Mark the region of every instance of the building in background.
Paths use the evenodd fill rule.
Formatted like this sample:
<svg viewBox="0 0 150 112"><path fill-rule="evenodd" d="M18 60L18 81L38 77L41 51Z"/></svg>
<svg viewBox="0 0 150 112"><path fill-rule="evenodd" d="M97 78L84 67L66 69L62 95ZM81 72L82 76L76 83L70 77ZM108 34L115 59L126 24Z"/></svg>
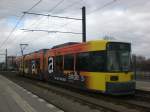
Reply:
<svg viewBox="0 0 150 112"><path fill-rule="evenodd" d="M15 63L16 56L8 56L7 59L7 69L10 70L15 70L16 66L16 61Z"/></svg>

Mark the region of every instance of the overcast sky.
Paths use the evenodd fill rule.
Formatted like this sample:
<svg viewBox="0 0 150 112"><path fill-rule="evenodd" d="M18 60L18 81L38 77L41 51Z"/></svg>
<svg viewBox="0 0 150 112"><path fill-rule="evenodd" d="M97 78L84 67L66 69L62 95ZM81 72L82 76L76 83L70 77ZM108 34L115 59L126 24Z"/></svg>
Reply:
<svg viewBox="0 0 150 112"><path fill-rule="evenodd" d="M87 12L87 40L93 40L102 39L106 35L114 37L118 41L124 41L132 43L132 52L138 55L142 55L150 58L150 0L41 0L43 1L29 12L41 13L46 14L48 13L54 15L73 17L77 18L81 18L81 10L82 6L86 6ZM4 44L3 43L8 37L8 36L18 20L23 14L22 12L26 11L31 8L31 7L40 0L0 0L0 44L1 48L0 49L0 53L3 53L6 48L8 48L8 55L20 55L20 48L19 43L27 43L30 45L26 48L25 53L26 53L45 48L50 48L55 45L71 41L81 42L82 38L82 35L64 34L57 33L35 32L26 32L19 30L23 28L30 29L39 29L64 31L81 33L82 29L81 25L81 21L68 20L64 19L59 19L55 18L38 16L30 15L25 15L21 22L18 26L16 30ZM1 62L5 58L0 57ZM60 1L62 3L55 7ZM105 5L109 3L111 5Z"/></svg>

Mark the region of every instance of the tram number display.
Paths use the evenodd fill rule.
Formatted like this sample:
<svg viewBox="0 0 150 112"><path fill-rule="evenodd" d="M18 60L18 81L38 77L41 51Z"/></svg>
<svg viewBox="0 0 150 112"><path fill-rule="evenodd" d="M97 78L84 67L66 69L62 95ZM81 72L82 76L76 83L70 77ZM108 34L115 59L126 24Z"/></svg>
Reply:
<svg viewBox="0 0 150 112"><path fill-rule="evenodd" d="M49 57L48 60L48 72L49 74L53 73L54 69L54 62L53 64L54 60L53 62L53 57Z"/></svg>

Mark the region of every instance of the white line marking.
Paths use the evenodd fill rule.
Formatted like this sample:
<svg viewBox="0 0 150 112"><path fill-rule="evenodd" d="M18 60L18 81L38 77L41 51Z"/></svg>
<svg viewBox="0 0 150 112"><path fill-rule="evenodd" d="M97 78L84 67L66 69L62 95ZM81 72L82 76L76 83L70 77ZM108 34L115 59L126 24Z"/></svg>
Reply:
<svg viewBox="0 0 150 112"><path fill-rule="evenodd" d="M32 93L28 91L27 94L31 94Z"/></svg>
<svg viewBox="0 0 150 112"><path fill-rule="evenodd" d="M14 85L14 83L11 83L13 82L9 80L1 76L0 75L0 79L2 77L3 78L2 82L6 85L5 88L6 90L9 94L14 100L18 105L24 112L37 112L32 106L28 104L28 102L21 97L16 91L11 88L12 87L8 85L11 84L9 85L13 84ZM17 87L16 85L15 87Z"/></svg>
<svg viewBox="0 0 150 112"><path fill-rule="evenodd" d="M28 91L25 89L23 89L23 91Z"/></svg>
<svg viewBox="0 0 150 112"><path fill-rule="evenodd" d="M63 110L59 110L56 112L65 112Z"/></svg>
<svg viewBox="0 0 150 112"><path fill-rule="evenodd" d="M55 108L55 106L51 104L47 103L46 106L49 108Z"/></svg>
<svg viewBox="0 0 150 112"><path fill-rule="evenodd" d="M40 98L38 98L38 101L43 102L44 102L46 101Z"/></svg>
<svg viewBox="0 0 150 112"><path fill-rule="evenodd" d="M32 97L37 98L38 96L33 94Z"/></svg>
<svg viewBox="0 0 150 112"><path fill-rule="evenodd" d="M26 112L37 112L33 107L28 104L28 102L21 98L21 96L14 91L14 90L9 87L7 87L7 91L12 97L19 106Z"/></svg>

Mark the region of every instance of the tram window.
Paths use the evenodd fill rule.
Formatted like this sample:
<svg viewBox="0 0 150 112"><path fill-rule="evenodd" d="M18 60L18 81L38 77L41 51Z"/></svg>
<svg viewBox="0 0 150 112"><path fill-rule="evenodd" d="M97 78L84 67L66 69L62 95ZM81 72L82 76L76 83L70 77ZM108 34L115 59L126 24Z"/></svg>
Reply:
<svg viewBox="0 0 150 112"><path fill-rule="evenodd" d="M32 69L32 60L29 60L29 73L33 72L31 71Z"/></svg>
<svg viewBox="0 0 150 112"><path fill-rule="evenodd" d="M37 70L40 70L40 59L37 59L36 62L36 66Z"/></svg>
<svg viewBox="0 0 150 112"><path fill-rule="evenodd" d="M54 67L57 72L60 71L62 71L63 65L63 57L61 56L56 56L55 59L55 67Z"/></svg>
<svg viewBox="0 0 150 112"><path fill-rule="evenodd" d="M65 55L64 58L64 69L67 70L74 70L74 56L72 55Z"/></svg>
<svg viewBox="0 0 150 112"><path fill-rule="evenodd" d="M93 51L95 52L91 52L81 53L77 54L77 58L76 61L77 59L76 65L76 69L79 71L87 71L92 72L105 71L106 69L106 64L105 57L106 57L104 52L100 51L102 52L98 51Z"/></svg>
<svg viewBox="0 0 150 112"><path fill-rule="evenodd" d="M77 60L76 65L76 69L80 71L84 70L82 71L87 70L89 69L89 60L90 62L89 57L89 53L79 53L81 54L77 54L76 62Z"/></svg>
<svg viewBox="0 0 150 112"><path fill-rule="evenodd" d="M108 63L107 68L108 71L113 71L117 72L122 71L130 71L130 57L131 45L128 43L109 43L107 47L107 65Z"/></svg>

